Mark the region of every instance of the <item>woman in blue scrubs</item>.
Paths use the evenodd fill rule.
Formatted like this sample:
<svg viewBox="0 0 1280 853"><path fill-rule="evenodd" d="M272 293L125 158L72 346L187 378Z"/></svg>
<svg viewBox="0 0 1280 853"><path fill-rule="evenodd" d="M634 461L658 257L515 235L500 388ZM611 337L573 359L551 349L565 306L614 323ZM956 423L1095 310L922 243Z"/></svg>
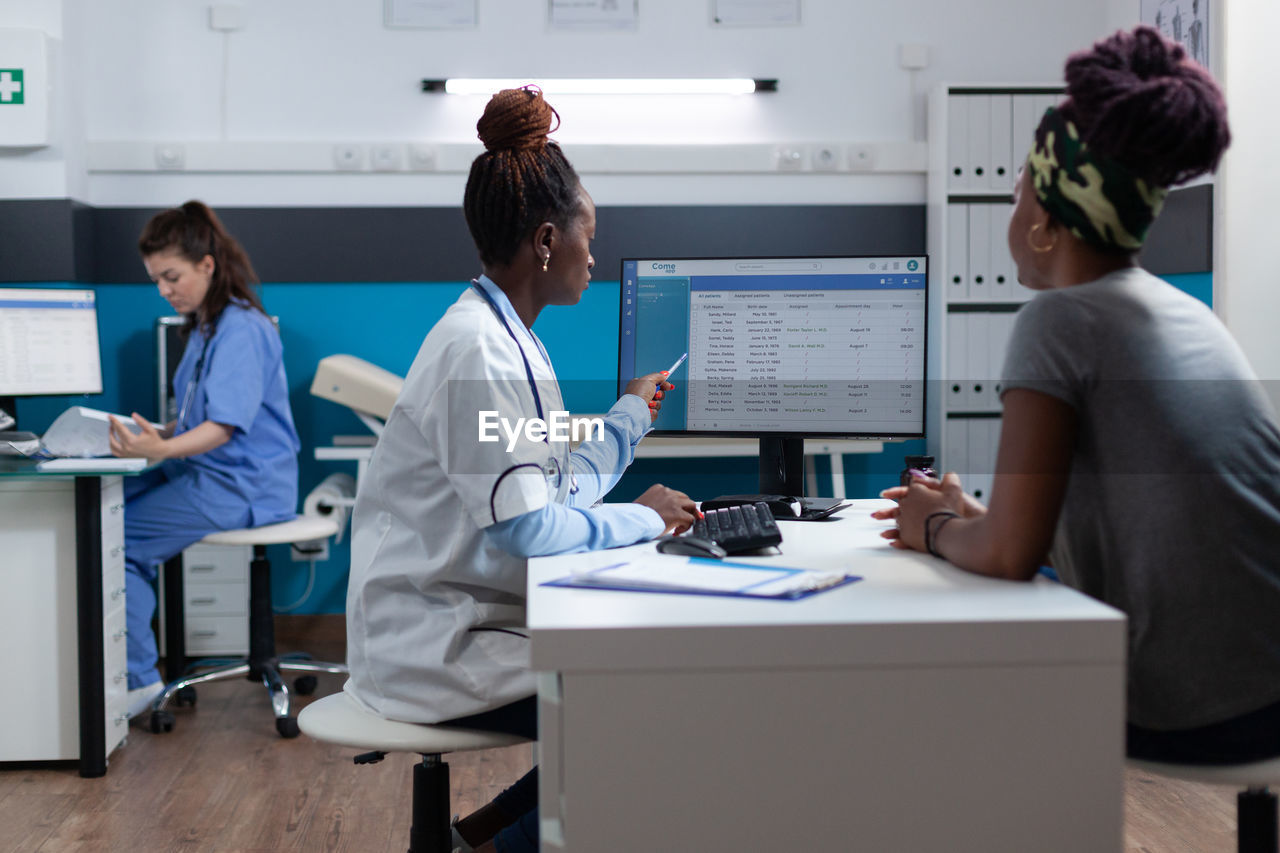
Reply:
<svg viewBox="0 0 1280 853"><path fill-rule="evenodd" d="M157 669L157 648L151 622L157 604L153 587L158 565L214 531L258 526L293 519L297 502L297 455L300 445L291 415L280 337L254 291L257 277L245 252L206 204L191 201L156 215L144 228L138 244L147 273L176 312L185 315L190 335L172 386L179 406L176 418L159 430L135 412L136 433L112 418L111 447L114 455L162 460L160 466L143 476L126 480L125 546L130 716L141 714L164 687Z"/></svg>

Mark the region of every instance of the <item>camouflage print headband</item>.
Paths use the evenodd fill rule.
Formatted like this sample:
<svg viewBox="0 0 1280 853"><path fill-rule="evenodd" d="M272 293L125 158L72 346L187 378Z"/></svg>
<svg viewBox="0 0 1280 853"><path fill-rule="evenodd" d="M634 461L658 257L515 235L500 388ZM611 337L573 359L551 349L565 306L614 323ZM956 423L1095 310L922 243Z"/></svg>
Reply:
<svg viewBox="0 0 1280 853"><path fill-rule="evenodd" d="M1160 187L1148 188L1147 183L1107 156L1091 150L1081 141L1076 126L1050 107L1039 126L1027 161L1036 195L1043 207L1079 238L1104 251L1135 251L1141 248L1147 230L1160 211L1168 190Z"/></svg>

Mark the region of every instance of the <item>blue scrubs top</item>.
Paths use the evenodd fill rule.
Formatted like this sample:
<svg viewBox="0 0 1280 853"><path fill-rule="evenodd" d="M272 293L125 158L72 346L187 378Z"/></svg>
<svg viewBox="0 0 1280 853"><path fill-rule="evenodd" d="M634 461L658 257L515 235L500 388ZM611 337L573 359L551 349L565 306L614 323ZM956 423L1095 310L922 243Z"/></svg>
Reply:
<svg viewBox="0 0 1280 853"><path fill-rule="evenodd" d="M212 519L241 514L248 503L253 527L294 518L298 501L297 453L301 449L288 401L288 386L283 364L281 340L270 318L255 309L233 302L226 306L207 345L204 330L193 330L174 376L174 393L180 407L175 436L209 420L235 428L230 441L204 454L164 462L164 470L171 480L188 477L197 499ZM196 372L203 351L203 363L197 377Z"/></svg>

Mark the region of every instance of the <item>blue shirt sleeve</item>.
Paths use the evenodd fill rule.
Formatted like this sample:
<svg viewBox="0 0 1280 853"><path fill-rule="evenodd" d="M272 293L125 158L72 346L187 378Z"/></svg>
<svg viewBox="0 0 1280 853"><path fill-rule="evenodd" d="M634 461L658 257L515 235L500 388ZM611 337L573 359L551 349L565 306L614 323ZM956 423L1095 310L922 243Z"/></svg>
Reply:
<svg viewBox="0 0 1280 853"><path fill-rule="evenodd" d="M636 395L623 395L604 417L604 439L583 441L571 455L570 462L579 486L578 492L569 496L568 505L576 507L590 507L614 487L634 457L635 447L647 432L652 421L646 402Z"/></svg>
<svg viewBox="0 0 1280 853"><path fill-rule="evenodd" d="M590 551L633 544L660 535L666 527L657 512L648 507L632 503L605 505L591 509L584 509L551 502L542 508L484 527L487 540L512 555L524 558Z"/></svg>

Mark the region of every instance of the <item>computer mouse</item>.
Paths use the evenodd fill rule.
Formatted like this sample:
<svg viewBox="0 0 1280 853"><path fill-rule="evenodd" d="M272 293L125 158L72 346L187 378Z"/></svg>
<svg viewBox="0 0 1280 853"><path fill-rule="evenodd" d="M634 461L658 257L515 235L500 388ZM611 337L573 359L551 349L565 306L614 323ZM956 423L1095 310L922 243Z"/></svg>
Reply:
<svg viewBox="0 0 1280 853"><path fill-rule="evenodd" d="M719 559L726 557L727 553L723 548L713 541L708 539L686 535L680 536L667 535L657 540L657 550L661 553Z"/></svg>

